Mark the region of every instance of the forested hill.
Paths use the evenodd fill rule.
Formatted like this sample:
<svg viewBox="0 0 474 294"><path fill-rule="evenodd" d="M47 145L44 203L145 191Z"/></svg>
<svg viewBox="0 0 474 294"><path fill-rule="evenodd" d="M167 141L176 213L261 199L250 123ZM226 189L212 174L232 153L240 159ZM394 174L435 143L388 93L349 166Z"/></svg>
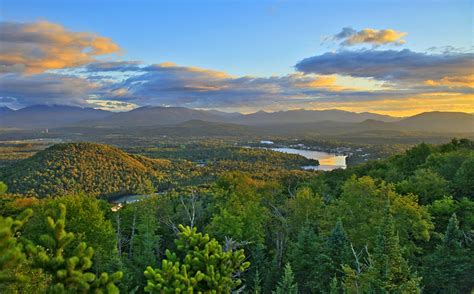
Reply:
<svg viewBox="0 0 474 294"><path fill-rule="evenodd" d="M155 191L162 191L174 188L181 188L191 185L209 184L216 180L223 173L236 170L253 174L257 178L279 177L288 172L303 173L301 166L318 164L317 160L307 159L299 155L283 153L269 150L234 147L211 148L203 150L192 150L181 147L176 149L168 148L143 148L134 150L135 154L128 153L108 145L93 143L63 143L48 148L29 158L14 162L0 169L0 180L7 184L11 193L23 194L42 198L42 197L83 193L92 196L110 197L124 195L149 193Z"/></svg>
<svg viewBox="0 0 474 294"><path fill-rule="evenodd" d="M12 166L0 170L0 177L10 188L10 192L15 193L28 194L36 196L64 195L71 193L77 194L82 192L91 195L106 195L153 192L152 180L160 175L151 167L160 162L138 156L130 155L116 148L106 145L90 143L68 143L55 145L37 153L32 157L24 160Z"/></svg>

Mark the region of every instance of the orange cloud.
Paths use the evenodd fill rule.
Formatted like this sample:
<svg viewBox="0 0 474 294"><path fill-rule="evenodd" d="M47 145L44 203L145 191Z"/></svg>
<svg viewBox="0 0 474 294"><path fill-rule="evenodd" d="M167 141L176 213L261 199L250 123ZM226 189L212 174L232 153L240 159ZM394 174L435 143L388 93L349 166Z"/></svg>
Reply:
<svg viewBox="0 0 474 294"><path fill-rule="evenodd" d="M444 77L438 80L426 80L425 83L426 84L430 86L436 86L434 87L444 86L450 88L474 88L474 74L469 75L465 76L460 76Z"/></svg>
<svg viewBox="0 0 474 294"><path fill-rule="evenodd" d="M368 44L379 45L390 44L390 43L399 45L405 43L406 41L402 39L407 33L398 31L391 29L384 29L380 30L368 28L358 31L348 27L342 29L342 31L336 35L331 38L337 40L343 40L342 45L350 46L367 43Z"/></svg>
<svg viewBox="0 0 474 294"><path fill-rule="evenodd" d="M325 88L334 87L336 83L336 79L337 80L335 76L318 76L311 79L304 80L295 82L297 87L308 88Z"/></svg>
<svg viewBox="0 0 474 294"><path fill-rule="evenodd" d="M40 21L33 23L24 23L4 22L0 23L0 27L2 43L0 50L0 70L4 72L19 71L23 71L30 74L43 72L50 69L59 69L80 66L95 61L97 56L120 52L120 47L109 38L98 36L92 33L82 32L72 32L67 30L61 25L45 21Z"/></svg>
<svg viewBox="0 0 474 294"><path fill-rule="evenodd" d="M322 89L333 92L348 91L359 91L363 90L367 91L376 90L380 89L380 86L368 79L360 78L346 77L334 75L311 75L297 74L293 74L289 76L294 79L294 86L297 88L318 89Z"/></svg>

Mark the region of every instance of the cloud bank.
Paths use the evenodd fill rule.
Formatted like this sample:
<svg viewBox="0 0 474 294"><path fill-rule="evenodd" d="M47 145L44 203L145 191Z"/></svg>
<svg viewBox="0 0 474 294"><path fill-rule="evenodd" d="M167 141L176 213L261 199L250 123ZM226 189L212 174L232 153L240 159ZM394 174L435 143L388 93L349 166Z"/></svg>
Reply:
<svg viewBox="0 0 474 294"><path fill-rule="evenodd" d="M118 52L121 48L109 38L98 36L92 33L80 32L72 32L67 30L61 25L45 21L39 21L31 23L0 22L0 38L1 42L0 51L0 72L7 72L41 73L49 69L59 69L80 66L94 61L99 56Z"/></svg>
<svg viewBox="0 0 474 294"><path fill-rule="evenodd" d="M8 101L10 106L17 107L41 104L61 104L83 106L89 105L86 101L88 96L92 94L96 91L100 90L100 85L89 82L85 79L73 76L68 76L55 74L45 73L33 75L24 75L13 73L0 75L0 104L2 101Z"/></svg>
<svg viewBox="0 0 474 294"><path fill-rule="evenodd" d="M393 50L370 50L348 51L330 52L304 59L296 64L295 68L304 73L311 73L325 75L337 74L355 77L373 78L378 80L382 80L394 82L409 81L414 82L421 82L427 80L437 80L445 77L469 75L474 67L474 53L430 54L426 53L414 52L408 49L399 51Z"/></svg>
<svg viewBox="0 0 474 294"><path fill-rule="evenodd" d="M234 111L281 110L300 108L322 109L335 108L356 111L371 111L398 115L409 111L451 110L474 111L472 104L474 83L474 55L471 51L415 52L408 49L400 50L381 50L374 48L362 50L343 50L325 53L305 58L295 65L295 72L286 75L262 77L248 76L234 76L226 72L165 62L154 64L143 64L139 61L121 60L100 60L100 56L118 52L120 48L111 39L91 33L72 32L59 25L43 21L34 23L20 23L6 22L0 23L0 36L2 43L0 50L0 104L17 108L37 104L59 104L95 107L117 111L147 105L192 107L197 108L215 108ZM361 31L345 28L333 37L346 47L361 44L381 45L386 44L401 44L404 33L392 30L378 30L366 29Z"/></svg>

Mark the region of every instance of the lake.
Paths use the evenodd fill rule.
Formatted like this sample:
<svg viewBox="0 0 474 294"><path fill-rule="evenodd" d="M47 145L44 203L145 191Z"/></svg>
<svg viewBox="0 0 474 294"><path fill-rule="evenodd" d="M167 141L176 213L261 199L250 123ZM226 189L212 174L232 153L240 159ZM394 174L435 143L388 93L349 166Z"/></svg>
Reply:
<svg viewBox="0 0 474 294"><path fill-rule="evenodd" d="M143 194L139 195L139 194L130 195L126 195L122 196L109 200L109 202L117 204L120 203L131 203L139 201L144 199L145 198L155 195L157 195L157 193L154 193L150 194Z"/></svg>
<svg viewBox="0 0 474 294"><path fill-rule="evenodd" d="M346 162L346 155L339 155L325 152L308 150L297 149L291 148L269 148L270 150L291 154L296 154L300 155L309 159L314 159L319 161L320 165L318 166L303 166L302 168L306 170L316 170L329 171L340 168L344 169L347 167Z"/></svg>

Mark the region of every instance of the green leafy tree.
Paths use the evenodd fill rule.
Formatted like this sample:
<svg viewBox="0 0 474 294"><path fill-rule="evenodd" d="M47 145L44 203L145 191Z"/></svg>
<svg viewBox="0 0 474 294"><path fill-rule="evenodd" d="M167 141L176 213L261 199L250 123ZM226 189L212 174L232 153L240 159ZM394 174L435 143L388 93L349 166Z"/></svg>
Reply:
<svg viewBox="0 0 474 294"><path fill-rule="evenodd" d="M447 225L454 212L459 220L460 229L468 233L471 231L474 226L474 201L472 201L467 198L463 198L458 201L449 196L434 202L428 206L429 211L432 217L435 224L436 230L439 233L445 233Z"/></svg>
<svg viewBox="0 0 474 294"><path fill-rule="evenodd" d="M414 172L414 174L407 179L397 184L397 191L403 194L407 194L411 193L417 195L418 195L420 202L425 205L431 203L436 200L441 199L445 196L449 194L449 186L447 181L435 172L429 169L419 169Z"/></svg>
<svg viewBox="0 0 474 294"><path fill-rule="evenodd" d="M434 151L432 146L425 143L422 143L406 151L405 155L399 158L396 163L404 174L409 175L413 173L420 166L425 163L428 156Z"/></svg>
<svg viewBox="0 0 474 294"><path fill-rule="evenodd" d="M412 252L420 251L416 243L420 241L428 241L433 227L429 214L426 208L417 203L417 198L413 195L402 196L395 192L392 185L383 182L377 183L373 178L366 176L359 178L354 176L345 182L340 199L335 200L329 205L325 217L330 220L325 224L326 230L332 229L339 218L344 224L349 224L345 229L351 241L357 249L368 245L371 250L375 245L379 225L384 217L384 208L388 198L391 202L390 210L394 217L395 225L400 237L400 241L405 250Z"/></svg>
<svg viewBox="0 0 474 294"><path fill-rule="evenodd" d="M463 163L457 172L454 181L454 188L458 197L459 198L463 197L467 197L474 201L474 157L472 157L463 162Z"/></svg>
<svg viewBox="0 0 474 294"><path fill-rule="evenodd" d="M0 181L0 195L5 194L7 192L8 188L6 184Z"/></svg>
<svg viewBox="0 0 474 294"><path fill-rule="evenodd" d="M208 234L197 233L196 228L185 227L180 224L178 237L175 241L177 252L172 252L166 249L166 259L162 260L162 264L160 268L154 269L148 266L144 274L148 281L144 291L151 293L202 292L216 292L218 293L229 292L240 285L242 281L235 277L249 267L249 262L245 262L245 256L243 250L234 251L224 251L221 245L214 238L210 238Z"/></svg>
<svg viewBox="0 0 474 294"><path fill-rule="evenodd" d="M426 159L426 163L422 167L433 170L440 175L445 179L451 182L455 179L456 173L465 160L472 156L468 151L465 150L455 151L444 153L433 153Z"/></svg>
<svg viewBox="0 0 474 294"><path fill-rule="evenodd" d="M241 173L230 173L222 177L218 182L218 188L220 189L215 196L215 203L218 208L206 229L206 231L212 232L221 241L228 237L241 241L252 242L255 244L263 244L265 236L265 224L269 217L268 211L261 203L263 197L257 189L260 183Z"/></svg>
<svg viewBox="0 0 474 294"><path fill-rule="evenodd" d="M322 214L322 210L324 206L324 202L321 196L315 195L309 187L302 187L297 190L294 196L289 198L286 203L286 207L288 211L288 215L287 219L290 226L290 233L294 238L299 232L301 227L308 223L312 224L312 226L317 227Z"/></svg>

